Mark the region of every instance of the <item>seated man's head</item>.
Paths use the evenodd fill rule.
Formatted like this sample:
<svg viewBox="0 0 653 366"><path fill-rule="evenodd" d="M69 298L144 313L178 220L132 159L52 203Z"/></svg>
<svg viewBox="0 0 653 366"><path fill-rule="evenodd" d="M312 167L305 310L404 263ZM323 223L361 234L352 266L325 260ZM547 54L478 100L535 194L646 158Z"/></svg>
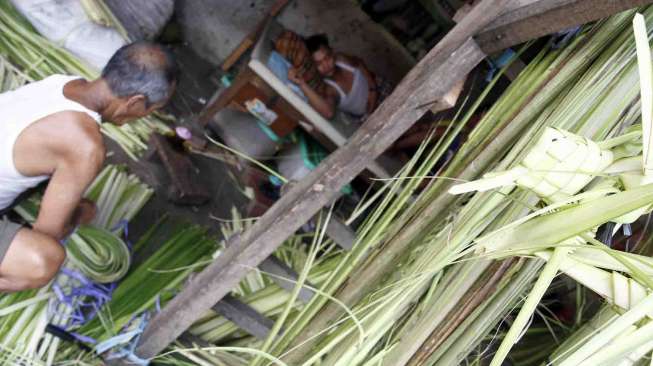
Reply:
<svg viewBox="0 0 653 366"><path fill-rule="evenodd" d="M329 45L328 39L325 34L317 34L319 35L314 35L306 39L306 45L317 67L318 72L325 77L331 77L335 72L335 56L333 51Z"/></svg>
<svg viewBox="0 0 653 366"><path fill-rule="evenodd" d="M161 45L149 42L140 41L122 47L113 55L102 71L101 77L106 83L111 93L112 97L103 119L120 125L145 116L162 107L168 102L175 90L178 74L178 67L171 52Z"/></svg>

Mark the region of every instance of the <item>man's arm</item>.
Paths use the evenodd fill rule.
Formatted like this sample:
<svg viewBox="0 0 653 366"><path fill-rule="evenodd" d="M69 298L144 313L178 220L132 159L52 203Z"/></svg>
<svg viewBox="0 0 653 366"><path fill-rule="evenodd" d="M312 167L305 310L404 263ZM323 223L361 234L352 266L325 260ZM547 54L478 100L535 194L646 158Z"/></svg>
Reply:
<svg viewBox="0 0 653 366"><path fill-rule="evenodd" d="M105 151L101 138L98 132L81 125L79 128L73 128L69 135L71 143L59 151L56 158L57 162L54 172L44 194L38 216L33 229L61 241L68 234L78 222L71 222L73 215L79 204L86 189L95 178L102 166ZM94 121L83 121L80 123L89 123Z"/></svg>
<svg viewBox="0 0 653 366"><path fill-rule="evenodd" d="M288 73L288 79L299 86L308 99L310 105L324 117L328 119L334 118L337 99L335 94L330 92L330 88L327 89L327 95L323 97L307 84L305 80L297 75L297 69L291 68Z"/></svg>

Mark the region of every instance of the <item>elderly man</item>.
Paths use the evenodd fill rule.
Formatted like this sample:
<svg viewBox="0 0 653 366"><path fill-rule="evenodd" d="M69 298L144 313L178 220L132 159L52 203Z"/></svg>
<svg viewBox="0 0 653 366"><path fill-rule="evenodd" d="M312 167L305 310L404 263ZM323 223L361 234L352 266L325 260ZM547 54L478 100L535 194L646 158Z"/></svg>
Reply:
<svg viewBox="0 0 653 366"><path fill-rule="evenodd" d="M315 90L298 74L297 68L290 68L288 75L288 79L299 86L313 108L326 118L330 119L334 117L336 108L356 117L361 117L372 113L379 103L379 81L368 69L363 61L355 57L335 52L329 45L327 37L323 35L315 35L306 39L306 45L319 72L327 86L322 92Z"/></svg>
<svg viewBox="0 0 653 366"><path fill-rule="evenodd" d="M99 123L107 120L119 125L145 116L165 105L170 98L176 85L177 67L169 51L158 45L146 42L138 42L123 47L114 54L97 80L89 81L73 76L55 75L0 95L0 109L3 113L3 120L0 124L0 210L9 208L21 193L45 180L50 179L44 194L38 216L32 228L23 227L6 219L0 219L0 292L16 291L44 286L55 276L65 258L65 252L60 242L77 224L94 216L94 205L82 202L82 195L101 169L105 154Z"/></svg>

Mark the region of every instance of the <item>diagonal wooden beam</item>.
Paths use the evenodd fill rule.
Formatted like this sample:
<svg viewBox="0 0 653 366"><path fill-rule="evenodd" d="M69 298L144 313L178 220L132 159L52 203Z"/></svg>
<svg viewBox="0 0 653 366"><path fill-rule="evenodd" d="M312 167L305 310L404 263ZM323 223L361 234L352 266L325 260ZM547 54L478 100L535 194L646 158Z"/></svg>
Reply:
<svg viewBox="0 0 653 366"><path fill-rule="evenodd" d="M141 338L141 342L135 351L141 358L150 358L158 354L173 341L202 314L224 296L253 268L262 262L289 236L333 198L337 196L341 187L349 182L384 151L416 121L425 113L429 104L436 101L443 96L474 67L484 59L485 55L471 38L500 14L510 0L483 0L409 73L391 95L358 130L346 145L334 152L308 176L294 186L246 232L238 238L238 242L231 244L216 261L201 272L152 320Z"/></svg>
<svg viewBox="0 0 653 366"><path fill-rule="evenodd" d="M625 10L653 3L653 0L512 0L509 11L498 18L489 25L475 38L485 53L490 54L520 43L603 18Z"/></svg>
<svg viewBox="0 0 653 366"><path fill-rule="evenodd" d="M287 291L292 292L294 289L299 276L295 271L273 255L271 255L261 263L258 267L262 272L274 275L271 278L276 284ZM304 303L309 303L315 293L309 288L315 286L307 282L308 287L305 287L300 290L297 298Z"/></svg>
<svg viewBox="0 0 653 366"><path fill-rule="evenodd" d="M327 224L326 231L326 235L331 239L343 249L347 251L351 251L356 240L356 232L349 227L345 222L340 219L336 217L331 217L330 221Z"/></svg>
<svg viewBox="0 0 653 366"><path fill-rule="evenodd" d="M274 325L274 321L259 313L247 304L230 295L227 295L213 306L212 310L223 316L248 333L262 340L266 339L270 331Z"/></svg>

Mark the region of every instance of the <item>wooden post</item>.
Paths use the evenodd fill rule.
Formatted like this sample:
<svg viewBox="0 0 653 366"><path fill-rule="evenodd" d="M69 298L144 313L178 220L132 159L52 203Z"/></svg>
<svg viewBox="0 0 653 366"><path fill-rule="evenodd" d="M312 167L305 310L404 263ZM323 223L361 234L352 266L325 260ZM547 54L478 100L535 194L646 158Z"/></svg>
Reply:
<svg viewBox="0 0 653 366"><path fill-rule="evenodd" d="M277 16L289 2L289 0L277 0L264 18L259 22L254 30L247 35L230 55L226 58L221 67L223 71L227 72L256 42L258 36L266 23L269 19Z"/></svg>
<svg viewBox="0 0 653 366"><path fill-rule="evenodd" d="M416 121L426 112L425 107L443 96L474 67L484 59L485 55L471 38L500 14L510 0L484 0L447 35L406 77L393 93L354 134L348 143L329 156L308 176L292 188L246 232L238 238L210 265L195 277L158 315L154 317L145 331L135 352L142 358L154 357L172 342L202 314L228 293L253 268L262 262L290 235L339 193L340 189L351 180L384 151Z"/></svg>
<svg viewBox="0 0 653 366"><path fill-rule="evenodd" d="M274 325L274 321L257 312L255 309L235 298L230 295L227 295L211 308L215 311L215 312L223 316L250 334L260 339L265 340Z"/></svg>
<svg viewBox="0 0 653 366"><path fill-rule="evenodd" d="M299 276L295 271L273 255L271 255L263 261L258 267L261 271L272 275L271 278L277 285L289 292L293 291L296 285ZM311 300L315 293L310 288L304 287L299 291L298 298L302 302L307 303ZM315 286L309 283L304 283L310 287L314 287Z"/></svg>
<svg viewBox="0 0 653 366"><path fill-rule="evenodd" d="M197 169L193 164L187 153L184 152L182 146L174 146L162 135L155 133L149 138L149 145L155 149L168 174L171 183L168 188L168 199L173 202L186 205L199 205L203 204L210 199L210 195L205 185L198 179L199 173Z"/></svg>
<svg viewBox="0 0 653 366"><path fill-rule="evenodd" d="M520 43L586 23L600 19L619 12L639 6L653 3L653 0L513 0L513 10L506 13L494 21L475 38L485 53L490 54Z"/></svg>

